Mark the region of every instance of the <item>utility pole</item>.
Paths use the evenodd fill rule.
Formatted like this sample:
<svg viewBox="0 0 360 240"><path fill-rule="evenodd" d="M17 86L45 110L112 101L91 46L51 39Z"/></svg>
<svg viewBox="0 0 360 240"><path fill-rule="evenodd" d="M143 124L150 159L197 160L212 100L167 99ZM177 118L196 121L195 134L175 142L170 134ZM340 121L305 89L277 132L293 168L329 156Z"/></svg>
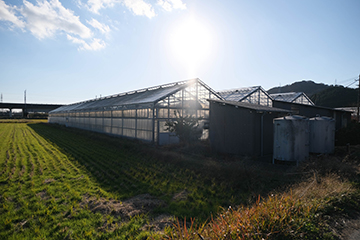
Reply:
<svg viewBox="0 0 360 240"><path fill-rule="evenodd" d="M26 89L24 92L24 101L25 107L23 111L23 117L26 117L27 108L26 105Z"/></svg>
<svg viewBox="0 0 360 240"><path fill-rule="evenodd" d="M360 102L359 104L360 100L360 75L359 73L359 77L358 82L359 80L358 89L358 94L357 109L357 121L358 123L360 119L359 118L359 110L360 104L359 106Z"/></svg>
<svg viewBox="0 0 360 240"><path fill-rule="evenodd" d="M3 94L1 92L1 104L3 101Z"/></svg>

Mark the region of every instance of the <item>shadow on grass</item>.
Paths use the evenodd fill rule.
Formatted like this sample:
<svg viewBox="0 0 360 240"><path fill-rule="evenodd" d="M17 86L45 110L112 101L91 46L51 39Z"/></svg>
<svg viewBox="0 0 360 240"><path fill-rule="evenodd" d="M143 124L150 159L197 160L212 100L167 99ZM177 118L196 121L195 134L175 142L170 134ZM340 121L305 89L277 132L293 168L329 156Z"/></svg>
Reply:
<svg viewBox="0 0 360 240"><path fill-rule="evenodd" d="M266 196L271 192L285 190L290 184L310 176L301 174L296 167L276 165L247 158L213 154L207 143L200 143L190 146L179 145L175 146L157 147L138 141L114 137L98 133L57 125L43 124L28 124L35 132L52 144L56 145L60 150L64 154L92 177L104 190L112 193L121 199L125 199L147 193L166 201L166 206L156 209L156 214L168 214L182 218L195 217L203 221L208 219L222 207L251 204L255 202L259 195ZM297 171L300 174L289 174Z"/></svg>

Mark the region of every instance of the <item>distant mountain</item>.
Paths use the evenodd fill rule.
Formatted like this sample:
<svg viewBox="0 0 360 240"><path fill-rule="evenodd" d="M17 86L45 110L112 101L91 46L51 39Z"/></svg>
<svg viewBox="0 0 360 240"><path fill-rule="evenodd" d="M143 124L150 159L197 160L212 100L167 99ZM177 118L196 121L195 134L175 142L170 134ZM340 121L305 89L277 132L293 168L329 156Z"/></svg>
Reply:
<svg viewBox="0 0 360 240"><path fill-rule="evenodd" d="M275 93L294 92L302 92L306 93L309 97L316 93L321 91L329 87L330 86L320 83L316 83L312 81L302 81L300 82L296 82L289 85L287 85L280 87L275 87L268 90L268 93L272 94Z"/></svg>
<svg viewBox="0 0 360 240"><path fill-rule="evenodd" d="M326 85L321 83L316 83L312 81L300 81L302 82L297 82L281 87L275 87L268 90L268 93L272 94L273 93L296 92L302 92L306 93L315 104L315 105L334 108L337 107L357 106L358 89L348 88L341 86Z"/></svg>

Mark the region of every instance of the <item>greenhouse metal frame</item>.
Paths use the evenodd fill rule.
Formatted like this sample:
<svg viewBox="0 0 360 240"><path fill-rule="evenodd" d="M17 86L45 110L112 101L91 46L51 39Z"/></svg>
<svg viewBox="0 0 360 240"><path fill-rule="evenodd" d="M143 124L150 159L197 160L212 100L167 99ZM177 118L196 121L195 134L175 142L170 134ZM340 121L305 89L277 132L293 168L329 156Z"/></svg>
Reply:
<svg viewBox="0 0 360 240"><path fill-rule="evenodd" d="M152 142L160 145L171 143L178 142L178 138L174 134L167 131L165 125L166 121L174 120L179 116L192 116L197 118L201 118L202 127L209 118L209 103L206 99L221 99L223 98L198 78L182 81L114 95L97 99L72 104L63 106L54 110L49 113L49 123L56 123L72 127L104 133L118 136L122 136ZM202 138L207 138L208 132L204 129Z"/></svg>
<svg viewBox="0 0 360 240"><path fill-rule="evenodd" d="M226 90L218 92L220 96L226 100L227 101L232 101L248 103L266 106L272 107L272 100L273 100L269 94L260 86L254 86L252 87L242 88L236 89Z"/></svg>
<svg viewBox="0 0 360 240"><path fill-rule="evenodd" d="M292 103L296 103L308 105L315 105L307 95L303 92L288 92L286 93L282 93L270 94L270 95L274 100L279 101L283 101Z"/></svg>

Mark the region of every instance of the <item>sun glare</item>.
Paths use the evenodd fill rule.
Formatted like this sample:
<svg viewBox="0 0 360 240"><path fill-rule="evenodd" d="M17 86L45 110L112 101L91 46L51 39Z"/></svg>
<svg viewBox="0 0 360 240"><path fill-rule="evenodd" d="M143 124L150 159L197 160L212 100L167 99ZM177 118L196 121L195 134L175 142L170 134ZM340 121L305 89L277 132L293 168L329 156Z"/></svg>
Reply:
<svg viewBox="0 0 360 240"><path fill-rule="evenodd" d="M210 55L212 48L212 43L213 39L210 33L208 28L201 22L192 17L190 17L176 25L170 35L169 43L172 56L182 65L188 69L190 75L196 74L196 70L207 60Z"/></svg>

